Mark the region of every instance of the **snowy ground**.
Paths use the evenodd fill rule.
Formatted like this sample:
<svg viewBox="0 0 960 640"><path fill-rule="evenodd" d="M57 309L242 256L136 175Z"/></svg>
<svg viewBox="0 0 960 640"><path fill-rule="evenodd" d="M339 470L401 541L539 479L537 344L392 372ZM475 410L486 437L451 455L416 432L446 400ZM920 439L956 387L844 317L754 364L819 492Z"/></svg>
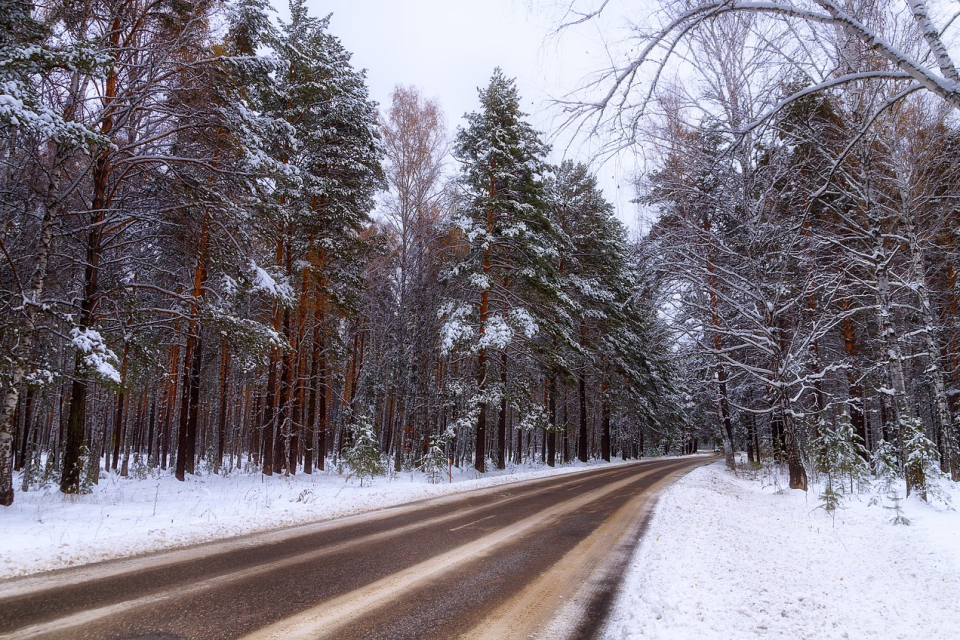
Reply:
<svg viewBox="0 0 960 640"><path fill-rule="evenodd" d="M431 484L424 473L403 473L360 482L331 471L288 477L265 478L258 474L190 476L184 484L167 474L140 480L107 474L89 495L65 496L54 487L17 494L14 505L0 510L0 579L152 551L163 550L239 535L345 516L404 503L516 481L581 470L589 466L578 463L554 468L526 466L488 472L482 476L471 468L453 471L453 483Z"/></svg>
<svg viewBox="0 0 960 640"><path fill-rule="evenodd" d="M914 638L954 640L960 636L960 514L942 504L929 505L912 497L901 504L911 526L894 526L888 500L876 493L865 493L846 500L833 519L820 505L818 486L807 493L785 489L787 480L770 472L741 472L736 476L725 471L722 462L695 470L663 494L644 540L634 558L604 636L611 639L848 638ZM942 483L954 497L953 506L960 506L960 491L955 484Z"/></svg>

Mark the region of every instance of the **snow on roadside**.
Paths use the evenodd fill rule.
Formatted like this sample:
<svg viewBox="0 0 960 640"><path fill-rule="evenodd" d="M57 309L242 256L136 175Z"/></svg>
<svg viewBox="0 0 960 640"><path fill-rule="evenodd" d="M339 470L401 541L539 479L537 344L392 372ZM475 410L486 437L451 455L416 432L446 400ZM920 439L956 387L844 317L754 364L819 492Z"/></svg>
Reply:
<svg viewBox="0 0 960 640"><path fill-rule="evenodd" d="M482 476L471 468L454 470L453 483L429 483L424 473L403 473L360 483L331 471L288 477L265 478L259 474L234 473L226 477L214 475L189 476L183 484L167 474L141 480L106 474L90 495L66 496L52 487L37 491L18 492L14 504L0 511L0 579L155 551L164 550L230 537L346 516L405 503L517 481L579 471L594 465L577 463L551 469L537 466L511 466L505 471L491 471Z"/></svg>
<svg viewBox="0 0 960 640"><path fill-rule="evenodd" d="M650 526L629 567L603 637L620 639L837 638L922 638L929 640L960 638L960 514L941 505L929 505L912 497L901 504L912 526L893 526L889 502L876 494L863 494L846 500L833 519L820 505L816 486L808 493L783 489L787 482L768 474L728 473L719 462L693 471L666 490L656 508ZM960 492L950 483L956 506Z"/></svg>

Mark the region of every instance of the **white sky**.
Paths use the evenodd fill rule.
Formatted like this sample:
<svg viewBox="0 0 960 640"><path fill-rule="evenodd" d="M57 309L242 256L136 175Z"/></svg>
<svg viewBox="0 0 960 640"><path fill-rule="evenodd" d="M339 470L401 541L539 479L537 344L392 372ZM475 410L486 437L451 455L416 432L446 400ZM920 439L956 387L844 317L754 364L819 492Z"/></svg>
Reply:
<svg viewBox="0 0 960 640"><path fill-rule="evenodd" d="M477 88L486 86L494 68L499 65L509 77L516 77L524 111L530 114L529 121L548 137L555 132L556 110L549 101L577 88L585 76L603 66L604 48L594 29L586 28L567 33L560 39L550 37L555 20L539 0L307 0L311 13L320 17L332 12L331 31L353 55L354 67L367 69L371 97L382 105L388 104L392 88L398 84L413 85L442 106L452 135L465 113L479 108ZM595 167L606 196L616 207L621 221L636 229L636 208L628 201L634 196L630 182L632 170L623 168L624 160ZM589 159L588 153L567 150L565 142L558 142L551 161L557 162L566 154L579 159ZM271 0L282 17L288 15L285 0Z"/></svg>

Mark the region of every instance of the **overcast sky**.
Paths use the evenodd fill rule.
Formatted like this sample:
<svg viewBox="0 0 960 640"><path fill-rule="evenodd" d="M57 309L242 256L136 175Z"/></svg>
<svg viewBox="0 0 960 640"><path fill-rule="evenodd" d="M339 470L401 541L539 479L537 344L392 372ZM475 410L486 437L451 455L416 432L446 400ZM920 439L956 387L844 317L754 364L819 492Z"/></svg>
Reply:
<svg viewBox="0 0 960 640"><path fill-rule="evenodd" d="M533 0L307 0L312 13L320 17L332 12L331 31L353 55L354 66L366 69L372 98L384 106L396 84L415 85L428 97L438 100L445 112L451 132L462 123L462 115L479 107L477 88L486 86L495 67L500 66L508 76L516 78L524 109L533 125L546 134L555 131L555 112L549 101L575 89L587 74L603 64L604 48L594 29L578 29L559 38L550 37L557 18ZM610 162L599 169L601 185L608 199L616 205L620 219L635 228L636 209L628 202L634 195L629 183L631 170L622 169L623 162ZM551 161L561 160L567 143L559 143ZM283 18L287 15L285 0L272 0ZM578 155L577 149L566 153Z"/></svg>

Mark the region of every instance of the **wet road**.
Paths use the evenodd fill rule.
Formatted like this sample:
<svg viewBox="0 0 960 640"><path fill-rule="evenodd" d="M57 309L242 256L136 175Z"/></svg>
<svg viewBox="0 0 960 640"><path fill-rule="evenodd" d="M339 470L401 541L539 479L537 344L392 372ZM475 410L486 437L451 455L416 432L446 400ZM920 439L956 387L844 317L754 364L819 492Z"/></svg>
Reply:
<svg viewBox="0 0 960 640"><path fill-rule="evenodd" d="M279 638L591 638L602 623L622 573L660 490L693 468L714 461L709 456L649 461L609 467L475 491L332 521L185 549L0 583L0 638L178 639Z"/></svg>

